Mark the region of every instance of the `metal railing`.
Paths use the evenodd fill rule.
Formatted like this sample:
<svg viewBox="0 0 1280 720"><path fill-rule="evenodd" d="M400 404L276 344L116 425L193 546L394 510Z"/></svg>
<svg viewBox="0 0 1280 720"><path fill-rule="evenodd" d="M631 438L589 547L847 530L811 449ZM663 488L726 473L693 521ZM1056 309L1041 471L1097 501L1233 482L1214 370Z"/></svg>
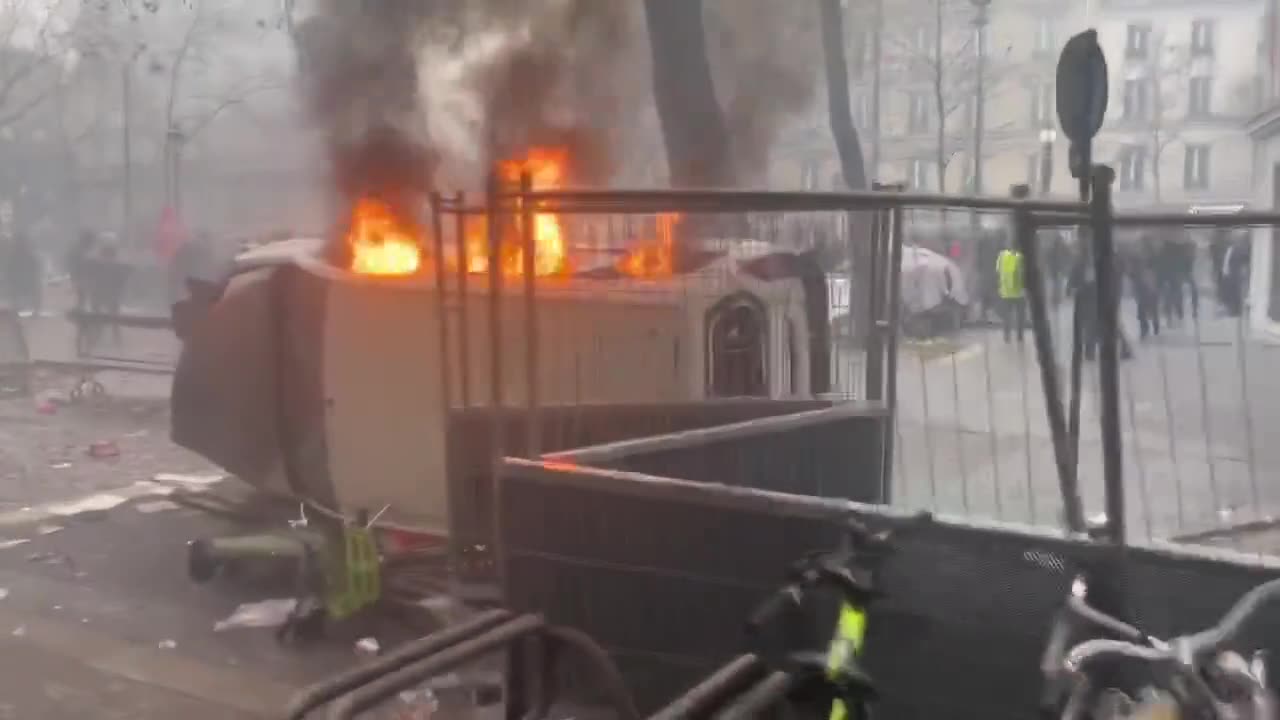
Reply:
<svg viewBox="0 0 1280 720"><path fill-rule="evenodd" d="M568 447L544 419L546 408L611 400L587 392L631 371L609 358L575 349L560 325L577 322L558 300L562 278L539 278L530 270L537 247L534 216L553 214L562 218L570 247L602 254L613 258L642 241L658 217L676 213L700 221L703 241L720 233L717 253L741 259L775 250L820 253L827 278L828 327L823 329L829 384L797 394L885 404L892 419L884 441L882 465L894 504L984 518L1083 530L1089 518L1111 520L1114 533L1133 527L1150 538L1176 538L1269 517L1269 492L1261 480L1271 461L1257 433L1271 401L1280 409L1280 389L1269 394L1260 368L1270 347L1250 333L1244 314L1217 318L1203 249L1194 258L1198 310L1173 331L1140 343L1132 319L1137 303L1129 276L1138 270L1114 261L1131 257L1135 232L1280 225L1280 213L1247 212L1234 215L1115 213L1101 179L1093 202L936 195L883 186L868 192L778 192L701 190L534 190L527 176L521 188L493 182L478 203L462 195L434 197L435 253L454 261L437 265L439 301L452 309L439 338L451 361L442 370L450 407L499 406L522 414L521 424L493 422L492 452L531 456ZM1015 240L1028 262L1026 342L1003 342L1000 317L1007 308L991 290L997 249ZM1114 248L1095 253L1088 275L1113 277L1114 299L1101 289L1100 305L1117 309L1078 326L1076 303L1066 292L1071 275L1084 267L1060 256L1056 234L1075 235L1074 248L1099 247L1105 234ZM916 307L932 282L927 266L941 256L959 271L959 286L940 291L955 312L934 317ZM584 290L626 306L670 290L616 275ZM1081 357L1076 331L1090 330L1101 347L1097 364ZM523 271L503 274L500 259L515 239ZM598 345L625 344L625 310ZM689 272L728 287L729 265ZM557 386L570 365L579 395ZM690 293L671 293L671 302L692 313ZM699 400L710 394L703 388L686 396L642 398ZM475 224L483 225L484 244L468 243ZM846 325L858 328L854 343L840 337ZM1123 362L1125 340L1136 358ZM789 332L781 325L769 325L771 335ZM481 247L484 261L467 257ZM637 336L648 320L635 320ZM1099 331L1113 321L1117 332Z"/></svg>

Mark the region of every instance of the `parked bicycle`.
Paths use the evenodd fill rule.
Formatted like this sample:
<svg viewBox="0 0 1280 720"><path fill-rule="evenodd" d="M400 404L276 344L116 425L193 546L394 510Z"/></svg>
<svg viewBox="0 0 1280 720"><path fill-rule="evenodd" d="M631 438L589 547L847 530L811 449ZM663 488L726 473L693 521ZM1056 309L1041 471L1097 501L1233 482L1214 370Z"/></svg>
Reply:
<svg viewBox="0 0 1280 720"><path fill-rule="evenodd" d="M1043 665L1051 689L1046 709L1065 720L1107 720L1126 718L1197 720L1280 720L1280 711L1267 683L1265 653L1256 650L1248 660L1228 647L1238 638L1245 623L1266 603L1280 598L1280 579L1267 582L1246 593L1216 625L1204 631L1164 641L1094 608L1087 601L1088 586L1083 578L1077 578L1052 630ZM1135 699L1119 689L1104 687L1097 679L1097 670L1109 660L1124 658L1141 661L1152 671L1152 683L1141 690ZM1072 637L1086 628L1096 636L1071 646Z"/></svg>
<svg viewBox="0 0 1280 720"><path fill-rule="evenodd" d="M776 663L795 680L789 698L793 705L828 720L866 720L878 695L874 682L863 666L871 604L880 595L879 574L884 560L893 553L895 533L909 525L901 524L895 529L873 531L855 517L846 520L844 541L838 550L811 553L794 563L790 570L787 584L768 597L753 614L748 624L748 631L758 641L766 628L788 615L805 615L818 610L815 602L824 588L838 593L839 603L836 621L825 653L789 651ZM911 524L931 521L931 515L921 513Z"/></svg>

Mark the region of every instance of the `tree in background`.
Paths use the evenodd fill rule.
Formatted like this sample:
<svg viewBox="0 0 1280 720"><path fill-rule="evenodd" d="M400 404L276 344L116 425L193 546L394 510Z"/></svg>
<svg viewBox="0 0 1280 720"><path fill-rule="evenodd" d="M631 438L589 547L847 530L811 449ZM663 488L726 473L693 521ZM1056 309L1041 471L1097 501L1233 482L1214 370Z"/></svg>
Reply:
<svg viewBox="0 0 1280 720"><path fill-rule="evenodd" d="M900 77L904 85L917 85L928 96L928 117L909 118L908 127L924 119L933 135L932 154L939 192L947 191L947 170L954 159L968 150L972 141L972 122L966 117L959 123L953 123L958 111L972 110L976 97L977 60L972 5L968 0L906 0L887 23L884 40L886 71ZM1000 65L1000 53L993 53L985 66L984 101L995 95L1008 72ZM987 132L998 128L986 127Z"/></svg>
<svg viewBox="0 0 1280 720"><path fill-rule="evenodd" d="M1135 64L1139 69L1138 74L1126 85L1119 123L1133 125L1140 137L1139 146L1144 147L1150 159L1148 166L1153 185L1153 197L1156 204L1161 203L1163 184L1163 162L1169 148L1181 141L1181 126L1187 117L1209 112L1208 98L1203 99L1204 107L1197 108L1188 90L1191 82L1191 56L1188 47L1171 43L1164 34L1152 32L1145 57Z"/></svg>
<svg viewBox="0 0 1280 720"><path fill-rule="evenodd" d="M644 0L644 7L651 54L653 93L667 156L670 184L674 187L732 187L735 183L735 173L730 150L730 139L723 112L715 92L704 29L702 0Z"/></svg>
<svg viewBox="0 0 1280 720"><path fill-rule="evenodd" d="M843 183L851 189L859 190L867 189L868 181L860 139L852 117L845 42L845 25L841 0L818 0L822 41L822 50L827 92L829 121L840 161Z"/></svg>

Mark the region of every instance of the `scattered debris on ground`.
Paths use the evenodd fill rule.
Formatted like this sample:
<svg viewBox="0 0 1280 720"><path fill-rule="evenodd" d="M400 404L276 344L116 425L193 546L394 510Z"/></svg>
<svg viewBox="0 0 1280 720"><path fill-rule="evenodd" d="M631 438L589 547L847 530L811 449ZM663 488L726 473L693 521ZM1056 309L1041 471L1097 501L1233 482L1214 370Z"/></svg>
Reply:
<svg viewBox="0 0 1280 720"><path fill-rule="evenodd" d="M282 626L291 618L297 606L297 600L293 598L280 598L242 604L230 616L214 624L215 633L237 628L266 628Z"/></svg>

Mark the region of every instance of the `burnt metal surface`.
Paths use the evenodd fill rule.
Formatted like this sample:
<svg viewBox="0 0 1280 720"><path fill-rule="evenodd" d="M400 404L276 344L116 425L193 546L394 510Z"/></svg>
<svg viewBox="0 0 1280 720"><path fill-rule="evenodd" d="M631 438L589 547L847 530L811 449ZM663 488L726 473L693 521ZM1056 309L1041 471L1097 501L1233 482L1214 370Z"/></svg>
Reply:
<svg viewBox="0 0 1280 720"><path fill-rule="evenodd" d="M542 611L549 621L588 631L616 656L643 710L654 710L744 649L742 623L755 602L780 580L787 563L804 552L835 543L834 521L850 511L867 515L874 526L878 511L866 506L556 464L511 460L503 470L501 496L502 571L507 603L516 611ZM882 581L888 597L872 608L868 668L882 692L881 718L1024 718L1036 713L1040 690L1039 659L1053 614L1064 600L1074 569L1095 564L1106 548L1014 527L984 526L941 520L911 530L884 566ZM1131 547L1122 564L1136 620L1148 633L1167 636L1209 626L1244 591L1278 572L1239 559L1175 549ZM1264 615L1245 633L1273 652L1280 650L1280 621Z"/></svg>
<svg viewBox="0 0 1280 720"><path fill-rule="evenodd" d="M231 472L248 479L264 478L283 463L290 489L333 508L335 495L328 472L324 432L323 359L324 281L290 266L251 270L197 321L199 329L186 339L175 371L171 400L171 436L175 443L199 454Z"/></svg>

